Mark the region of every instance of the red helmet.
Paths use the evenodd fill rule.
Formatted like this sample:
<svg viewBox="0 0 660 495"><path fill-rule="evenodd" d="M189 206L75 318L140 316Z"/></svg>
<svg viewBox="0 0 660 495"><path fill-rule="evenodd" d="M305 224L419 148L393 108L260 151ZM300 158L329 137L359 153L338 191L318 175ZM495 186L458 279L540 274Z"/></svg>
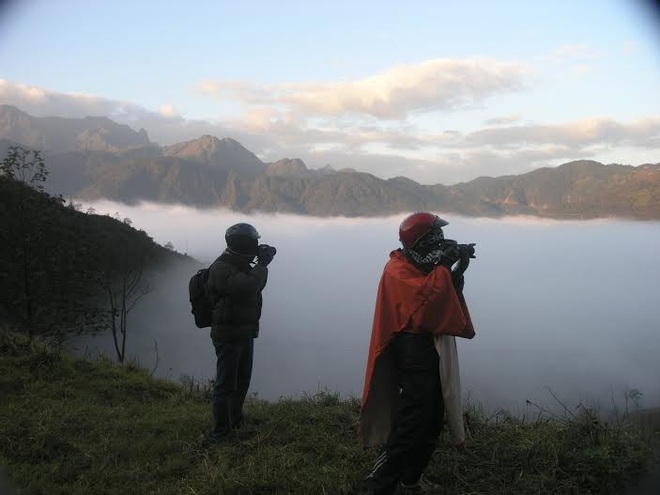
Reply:
<svg viewBox="0 0 660 495"><path fill-rule="evenodd" d="M404 247L410 249L414 247L416 243L434 227L441 228L449 224L448 222L431 213L425 212L417 212L405 218L400 225L399 232L399 238Z"/></svg>

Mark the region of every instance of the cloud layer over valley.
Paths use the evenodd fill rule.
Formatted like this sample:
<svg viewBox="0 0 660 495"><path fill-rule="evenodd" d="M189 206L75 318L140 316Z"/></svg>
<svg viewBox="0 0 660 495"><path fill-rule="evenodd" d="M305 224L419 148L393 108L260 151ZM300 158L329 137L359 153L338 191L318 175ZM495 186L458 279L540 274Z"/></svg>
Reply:
<svg viewBox="0 0 660 495"><path fill-rule="evenodd" d="M660 248L660 229L657 223L600 221L580 222L543 221L526 218L494 220L451 217L446 233L461 242L477 242L477 256L467 273L466 294L477 329L475 340L458 342L464 389L471 398L490 408L507 407L521 412L527 399L550 407L554 401L546 387L571 406L595 402L607 410L613 395L620 402L626 390L637 388L644 394L644 406L660 406L660 390L657 386L660 309L655 301L660 290L660 270L654 256ZM109 203L93 204L98 212L119 212L162 243L170 242L207 264L223 249L223 230L233 222L248 220L259 229L263 241L279 247L266 290L261 335L257 341L253 391L268 399L313 392L320 388L360 396L376 291L381 272L390 250L397 248L397 230L401 217L374 219L316 219L282 215L249 217L218 210L200 212L189 208L146 205L131 208ZM148 368L154 363L154 341L158 344L159 364L156 374L177 380L182 373L204 380L213 376L214 357L207 331L194 328L187 298L188 273L167 273L152 293L135 308L128 348ZM111 352L109 335L78 344Z"/></svg>

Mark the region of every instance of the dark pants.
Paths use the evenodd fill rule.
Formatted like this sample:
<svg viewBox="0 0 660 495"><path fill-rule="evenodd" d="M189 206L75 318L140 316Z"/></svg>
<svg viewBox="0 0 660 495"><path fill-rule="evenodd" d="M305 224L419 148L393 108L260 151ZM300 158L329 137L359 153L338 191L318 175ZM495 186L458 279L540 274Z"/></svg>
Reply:
<svg viewBox="0 0 660 495"><path fill-rule="evenodd" d="M399 333L391 342L400 390L398 407L386 445L367 478L369 488L379 494L390 494L394 492L399 481L408 484L412 484L418 481L431 458L436 446L444 411L439 374L439 360L432 336L427 334Z"/></svg>
<svg viewBox="0 0 660 495"><path fill-rule="evenodd" d="M213 341L217 358L217 369L212 398L213 427L211 435L215 437L222 437L230 433L231 429L240 427L243 420L243 405L250 385L253 362L253 338L225 342Z"/></svg>

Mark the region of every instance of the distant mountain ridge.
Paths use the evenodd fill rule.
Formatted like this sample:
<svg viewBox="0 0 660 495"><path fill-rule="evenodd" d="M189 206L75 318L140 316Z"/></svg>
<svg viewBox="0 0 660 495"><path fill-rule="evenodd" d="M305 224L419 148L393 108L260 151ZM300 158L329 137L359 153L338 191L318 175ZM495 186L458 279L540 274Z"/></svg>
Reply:
<svg viewBox="0 0 660 495"><path fill-rule="evenodd" d="M618 217L660 220L660 163L637 166L608 165L586 160L574 161L555 168L543 168L515 176L485 177L454 185L423 185L402 177L384 180L369 174L347 169L336 170L328 166L318 170L310 169L299 158L286 158L266 164L235 140L206 135L196 139L163 147L151 142L145 130L135 131L104 117L77 119L54 117L36 118L12 106L0 105L0 158L11 143L42 150L50 175L46 186L52 192L87 200L104 198L129 203L144 201L184 204L199 207L222 207L245 212L283 212L319 216L381 216L417 210L429 210L476 216L530 215L557 218L585 218Z"/></svg>
<svg viewBox="0 0 660 495"><path fill-rule="evenodd" d="M86 117L82 119L55 117L34 118L16 107L8 105L0 105L0 138L11 140L32 148L47 151L93 150L98 151L119 151L123 149L134 147L147 146L151 144L145 130L135 131L128 126L119 124L106 117Z"/></svg>

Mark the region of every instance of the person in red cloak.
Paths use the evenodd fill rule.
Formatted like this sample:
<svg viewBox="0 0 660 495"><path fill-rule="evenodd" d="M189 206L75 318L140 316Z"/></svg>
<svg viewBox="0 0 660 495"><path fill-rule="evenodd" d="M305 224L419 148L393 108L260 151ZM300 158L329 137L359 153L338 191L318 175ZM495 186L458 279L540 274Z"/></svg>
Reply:
<svg viewBox="0 0 660 495"><path fill-rule="evenodd" d="M424 485L430 483L421 476L435 450L444 412L438 354L433 339L439 335L450 335L472 339L475 332L465 300L462 294L465 270L474 254L474 244L460 244L444 238L443 228L449 223L432 213L420 212L406 217L400 225L399 235L403 248L392 251L385 267L378 287L360 416L360 434L363 447L385 446L366 479L367 487L374 494L393 494L398 487L400 493L425 493Z"/></svg>

